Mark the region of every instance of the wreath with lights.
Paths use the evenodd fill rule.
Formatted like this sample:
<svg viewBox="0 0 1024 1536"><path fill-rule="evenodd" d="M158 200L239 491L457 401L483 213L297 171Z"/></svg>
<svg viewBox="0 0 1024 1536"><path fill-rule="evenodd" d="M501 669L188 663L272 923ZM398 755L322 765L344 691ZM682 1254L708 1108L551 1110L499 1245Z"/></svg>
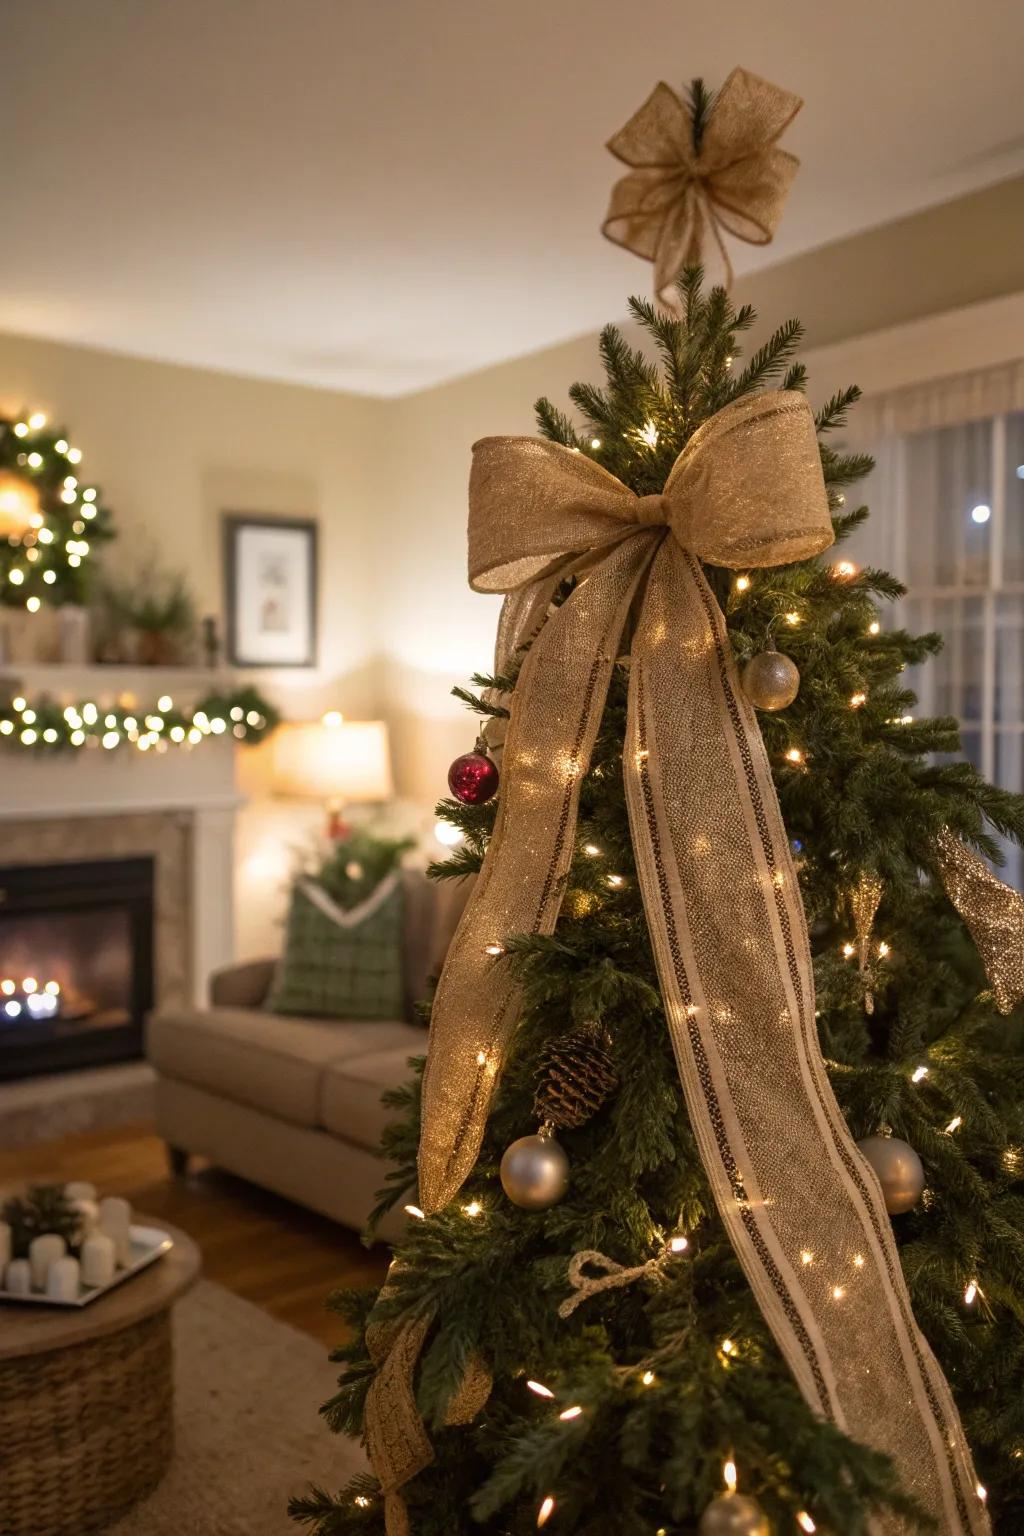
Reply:
<svg viewBox="0 0 1024 1536"><path fill-rule="evenodd" d="M0 605L26 608L32 613L49 604L84 603L88 594L89 560L97 546L114 537L113 518L97 486L81 478L82 452L71 443L64 429L50 428L44 415L38 412L16 419L0 419Z"/></svg>

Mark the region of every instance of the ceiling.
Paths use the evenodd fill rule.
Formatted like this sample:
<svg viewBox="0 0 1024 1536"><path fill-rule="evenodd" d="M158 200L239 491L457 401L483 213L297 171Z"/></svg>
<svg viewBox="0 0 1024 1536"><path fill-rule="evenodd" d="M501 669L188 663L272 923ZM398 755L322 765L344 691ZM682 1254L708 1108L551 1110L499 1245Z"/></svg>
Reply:
<svg viewBox="0 0 1024 1536"><path fill-rule="evenodd" d="M773 247L733 247L741 273L1024 171L1024 7L1015 0L866 0L844 7L801 0L350 0L5 0L0 13L0 141L5 146L4 213L0 246L0 328L185 363L384 396L410 391L591 330L622 313L627 292L648 289L649 267L597 233L617 164L602 146L662 76L677 85L699 73L715 85L738 63L803 95L807 104L784 141L804 162Z"/></svg>

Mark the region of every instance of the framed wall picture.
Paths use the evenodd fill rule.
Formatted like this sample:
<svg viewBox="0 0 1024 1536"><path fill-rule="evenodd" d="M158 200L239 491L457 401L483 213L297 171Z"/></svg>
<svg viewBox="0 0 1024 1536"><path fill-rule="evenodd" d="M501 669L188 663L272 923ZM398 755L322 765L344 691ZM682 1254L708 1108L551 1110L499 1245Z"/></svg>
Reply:
<svg viewBox="0 0 1024 1536"><path fill-rule="evenodd" d="M312 521L228 513L224 519L224 565L226 580L227 652L231 664L244 667L302 667L315 665L317 657L317 524Z"/></svg>

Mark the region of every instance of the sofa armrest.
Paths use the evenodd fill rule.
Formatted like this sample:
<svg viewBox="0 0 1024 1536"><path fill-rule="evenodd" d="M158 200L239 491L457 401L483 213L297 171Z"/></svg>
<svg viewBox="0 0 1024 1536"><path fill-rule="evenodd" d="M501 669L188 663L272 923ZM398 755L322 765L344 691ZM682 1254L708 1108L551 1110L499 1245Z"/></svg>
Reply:
<svg viewBox="0 0 1024 1536"><path fill-rule="evenodd" d="M211 974L209 985L210 1002L214 1006L249 1008L261 1007L269 991L276 964L274 958L263 958L232 965Z"/></svg>

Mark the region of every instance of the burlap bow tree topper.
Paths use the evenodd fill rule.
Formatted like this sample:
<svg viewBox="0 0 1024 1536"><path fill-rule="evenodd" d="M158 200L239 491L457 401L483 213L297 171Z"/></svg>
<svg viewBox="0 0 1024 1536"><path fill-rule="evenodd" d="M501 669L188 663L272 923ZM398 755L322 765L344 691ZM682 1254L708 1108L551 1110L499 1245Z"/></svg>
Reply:
<svg viewBox="0 0 1024 1536"><path fill-rule="evenodd" d="M739 67L730 74L695 134L694 110L664 82L658 84L646 102L608 143L609 151L633 169L614 186L602 232L613 241L654 263L654 294L669 311L679 308L675 283L685 266L701 265L729 287L733 273L722 236L727 233L753 245L770 243L800 161L777 147L777 141L803 104L800 98Z"/></svg>

